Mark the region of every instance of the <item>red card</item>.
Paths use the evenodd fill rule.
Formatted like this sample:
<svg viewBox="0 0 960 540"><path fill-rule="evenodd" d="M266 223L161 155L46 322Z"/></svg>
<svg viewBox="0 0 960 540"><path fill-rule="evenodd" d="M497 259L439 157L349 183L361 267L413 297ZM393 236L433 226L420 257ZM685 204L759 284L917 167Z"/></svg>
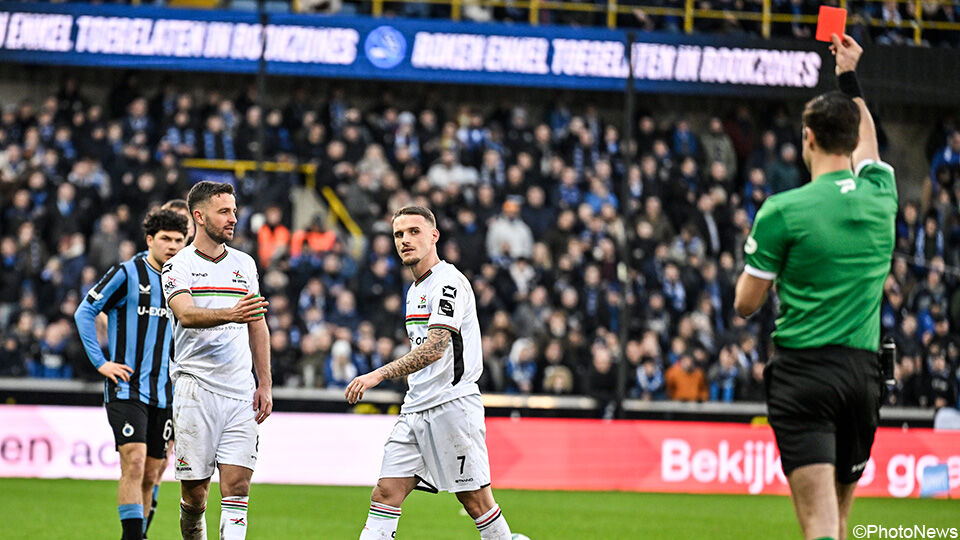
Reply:
<svg viewBox="0 0 960 540"><path fill-rule="evenodd" d="M820 6L815 40L829 42L831 41L831 34L835 33L842 39L844 33L847 13L846 9L826 6Z"/></svg>

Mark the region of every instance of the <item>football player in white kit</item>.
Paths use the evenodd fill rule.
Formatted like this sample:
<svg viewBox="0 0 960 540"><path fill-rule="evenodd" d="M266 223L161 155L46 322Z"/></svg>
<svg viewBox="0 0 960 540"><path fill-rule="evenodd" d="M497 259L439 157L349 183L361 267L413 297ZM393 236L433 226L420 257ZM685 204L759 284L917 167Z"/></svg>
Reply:
<svg viewBox="0 0 960 540"><path fill-rule="evenodd" d="M396 211L393 218L395 245L404 265L410 268L415 280L408 290L405 321L412 351L404 356L353 380L346 389L346 399L352 404L362 399L363 393L384 380L408 376L408 388L398 421L385 445L379 480L372 493L368 518L360 536L360 540L391 539L395 538L403 500L416 488L431 492L446 491L454 493L474 521L482 539L510 540L510 528L493 497L485 436L484 411L477 382L482 372L481 337L474 294L470 283L454 266L439 259L436 246L439 236L434 215L425 207L409 206Z"/></svg>
<svg viewBox="0 0 960 540"><path fill-rule="evenodd" d="M185 540L206 539L204 512L211 478L215 468L219 468L221 500L220 539L245 539L249 488L258 453L258 427L272 411L269 331L264 317L267 303L260 297L256 264L249 255L224 245L233 238L237 217L233 186L226 184L204 181L193 186L188 196L189 209L196 225L196 236L193 244L182 250L162 267L162 281L167 303L174 313L174 358L170 365L171 378L174 383L173 422L177 436L175 474L181 482L180 532ZM252 367L256 369L257 381L253 378Z"/></svg>

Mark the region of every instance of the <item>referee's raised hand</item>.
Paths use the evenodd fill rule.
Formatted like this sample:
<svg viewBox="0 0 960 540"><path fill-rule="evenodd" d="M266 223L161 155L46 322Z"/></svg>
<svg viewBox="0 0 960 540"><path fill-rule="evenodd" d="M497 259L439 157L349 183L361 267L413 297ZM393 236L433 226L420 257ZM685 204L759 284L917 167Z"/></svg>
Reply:
<svg viewBox="0 0 960 540"><path fill-rule="evenodd" d="M266 313L266 308L269 303L262 297L256 293L251 292L240 299L233 307L228 309L229 318L232 322L241 323L248 323L256 321Z"/></svg>
<svg viewBox="0 0 960 540"><path fill-rule="evenodd" d="M858 44L854 38L844 33L842 37L832 33L831 37L832 43L830 46L831 53L835 56L836 66L836 75L850 71L855 71L859 60L863 52L862 47Z"/></svg>

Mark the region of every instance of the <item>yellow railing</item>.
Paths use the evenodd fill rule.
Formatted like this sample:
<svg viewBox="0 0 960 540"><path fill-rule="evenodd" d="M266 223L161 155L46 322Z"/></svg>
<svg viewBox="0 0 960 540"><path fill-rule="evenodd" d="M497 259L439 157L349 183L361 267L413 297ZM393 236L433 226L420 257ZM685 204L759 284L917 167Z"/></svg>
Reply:
<svg viewBox="0 0 960 540"><path fill-rule="evenodd" d="M321 191L328 203L329 208L337 217L343 225L354 238L363 239L363 231L352 218L348 211L334 191L334 190L327 186L324 186Z"/></svg>
<svg viewBox="0 0 960 540"><path fill-rule="evenodd" d="M816 24L817 15L795 15L788 13L772 13L771 0L748 0L748 2L759 7L759 11L746 11L698 9L694 0L684 0L684 7L673 8L643 5L643 1L626 3L622 0L599 0L595 2L543 0L358 0L362 3L370 3L373 16L378 17L383 15L385 3L398 4L411 3L447 5L451 6L451 19L462 20L462 9L464 4L488 8L512 8L529 11L529 23L535 25L539 24L541 11L550 11L605 14L608 28L616 28L619 15L633 16L638 9L648 16L661 17L677 17L682 19L684 32L691 34L694 30L694 22L699 19L735 19L739 21L755 21L761 23L761 35L766 38L770 37L772 23L783 23ZM907 4L905 11L912 15L912 19L905 19L899 23L888 23L878 19L863 17L857 14L848 15L848 25L858 22L875 27L901 28L912 31L914 43L922 44L924 30L937 30L960 31L960 23L939 22L924 20L923 0L895 0L899 3ZM847 0L840 0L840 7L847 7ZM866 0L867 2L879 4L884 0Z"/></svg>
<svg viewBox="0 0 960 540"><path fill-rule="evenodd" d="M231 171L238 180L250 172L257 170L257 162L248 160L219 160L197 159L183 159L180 165L186 168ZM353 219L335 191L326 186L319 190L326 200L330 212L355 239L362 240L364 235L362 230ZM269 173L284 172L295 172L303 175L307 189L314 189L316 184L316 166L312 164L297 164L286 162L263 162L262 170Z"/></svg>

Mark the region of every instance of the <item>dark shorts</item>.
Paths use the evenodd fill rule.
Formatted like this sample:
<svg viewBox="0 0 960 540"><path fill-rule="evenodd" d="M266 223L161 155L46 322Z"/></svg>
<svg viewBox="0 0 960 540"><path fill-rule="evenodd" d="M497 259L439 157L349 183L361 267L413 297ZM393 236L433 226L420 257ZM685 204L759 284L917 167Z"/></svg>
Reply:
<svg viewBox="0 0 960 540"><path fill-rule="evenodd" d="M835 465L837 482L855 483L862 475L869 457L879 419L882 383L876 353L836 345L813 349L778 349L763 375L767 386L768 416L780 451L783 470L788 475L797 468L806 465L827 463Z"/></svg>
<svg viewBox="0 0 960 540"><path fill-rule="evenodd" d="M107 403L106 408L108 420L113 430L117 449L124 444L133 443L147 443L147 456L159 459L165 458L169 441L173 439L173 427L171 409L154 407L135 400L115 400Z"/></svg>

